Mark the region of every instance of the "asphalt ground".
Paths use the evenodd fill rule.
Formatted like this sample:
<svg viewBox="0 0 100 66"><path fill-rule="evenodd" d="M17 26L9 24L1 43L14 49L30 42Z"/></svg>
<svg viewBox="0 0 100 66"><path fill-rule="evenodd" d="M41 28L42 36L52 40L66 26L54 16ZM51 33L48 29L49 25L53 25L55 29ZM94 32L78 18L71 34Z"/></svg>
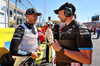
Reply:
<svg viewBox="0 0 100 66"><path fill-rule="evenodd" d="M84 63L84 66L100 66L100 36L98 40L97 38L96 40L97 34L94 35L92 32L92 38L91 36L93 45L93 50L92 63L91 65L85 65Z"/></svg>

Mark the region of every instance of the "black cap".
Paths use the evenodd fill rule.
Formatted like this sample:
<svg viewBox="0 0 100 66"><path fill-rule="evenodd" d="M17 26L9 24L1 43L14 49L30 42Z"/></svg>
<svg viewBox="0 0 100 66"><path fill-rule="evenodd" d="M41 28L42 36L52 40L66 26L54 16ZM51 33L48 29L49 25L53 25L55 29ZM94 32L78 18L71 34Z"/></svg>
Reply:
<svg viewBox="0 0 100 66"><path fill-rule="evenodd" d="M34 8L30 8L26 10L26 15L31 15L29 14L33 15L31 14L38 14L36 15L41 16L43 14L36 12L38 11Z"/></svg>
<svg viewBox="0 0 100 66"><path fill-rule="evenodd" d="M68 2L64 4L58 9L54 10L55 14L59 14L59 11L62 10L63 10L67 7L71 8L74 16L74 13L76 10L75 6L71 3L68 3Z"/></svg>

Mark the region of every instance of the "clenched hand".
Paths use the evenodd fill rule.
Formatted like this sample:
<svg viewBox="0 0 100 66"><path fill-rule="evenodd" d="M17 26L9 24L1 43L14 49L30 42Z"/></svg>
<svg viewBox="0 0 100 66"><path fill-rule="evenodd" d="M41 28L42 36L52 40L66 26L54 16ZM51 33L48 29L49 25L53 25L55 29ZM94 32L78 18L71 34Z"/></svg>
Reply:
<svg viewBox="0 0 100 66"><path fill-rule="evenodd" d="M61 47L62 48L57 40L55 38L55 43L53 43L53 49L56 51L60 51Z"/></svg>
<svg viewBox="0 0 100 66"><path fill-rule="evenodd" d="M31 54L32 59L34 59L38 58L38 53L36 52L32 52L32 56Z"/></svg>

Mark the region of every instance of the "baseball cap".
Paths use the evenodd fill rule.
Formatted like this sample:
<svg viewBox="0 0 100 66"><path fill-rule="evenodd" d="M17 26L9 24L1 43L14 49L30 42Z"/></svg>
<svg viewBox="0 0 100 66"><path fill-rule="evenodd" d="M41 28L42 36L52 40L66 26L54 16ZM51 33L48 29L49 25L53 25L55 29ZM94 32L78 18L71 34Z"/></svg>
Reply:
<svg viewBox="0 0 100 66"><path fill-rule="evenodd" d="M26 10L26 15L34 14L38 14L36 15L40 16L43 14L36 12L38 11L34 8L30 8Z"/></svg>
<svg viewBox="0 0 100 66"><path fill-rule="evenodd" d="M62 10L63 10L67 7L71 8L74 16L74 13L76 10L75 6L71 3L66 2L66 3L59 7L61 8L54 10L55 14L59 14L59 11Z"/></svg>

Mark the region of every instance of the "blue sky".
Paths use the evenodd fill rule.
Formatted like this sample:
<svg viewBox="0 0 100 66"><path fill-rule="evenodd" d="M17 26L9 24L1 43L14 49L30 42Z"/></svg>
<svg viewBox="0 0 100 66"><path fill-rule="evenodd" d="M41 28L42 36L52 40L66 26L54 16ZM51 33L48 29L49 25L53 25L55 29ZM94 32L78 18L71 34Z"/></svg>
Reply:
<svg viewBox="0 0 100 66"><path fill-rule="evenodd" d="M51 16L51 20L59 20L58 15L55 14L53 10L57 9L63 4L67 2L73 3L74 4L76 8L77 20L78 21L80 22L91 21L91 17L97 14L100 15L100 0L46 0L46 16L45 20L48 21L48 17ZM44 11L44 0L29 0L37 10L37 11L42 13L43 14ZM33 7L26 1L28 0L20 0L29 8ZM18 5L18 6L23 9L26 10L25 6L24 8L19 2ZM14 3L15 3L15 0L9 0ZM42 17L44 16L42 14Z"/></svg>

